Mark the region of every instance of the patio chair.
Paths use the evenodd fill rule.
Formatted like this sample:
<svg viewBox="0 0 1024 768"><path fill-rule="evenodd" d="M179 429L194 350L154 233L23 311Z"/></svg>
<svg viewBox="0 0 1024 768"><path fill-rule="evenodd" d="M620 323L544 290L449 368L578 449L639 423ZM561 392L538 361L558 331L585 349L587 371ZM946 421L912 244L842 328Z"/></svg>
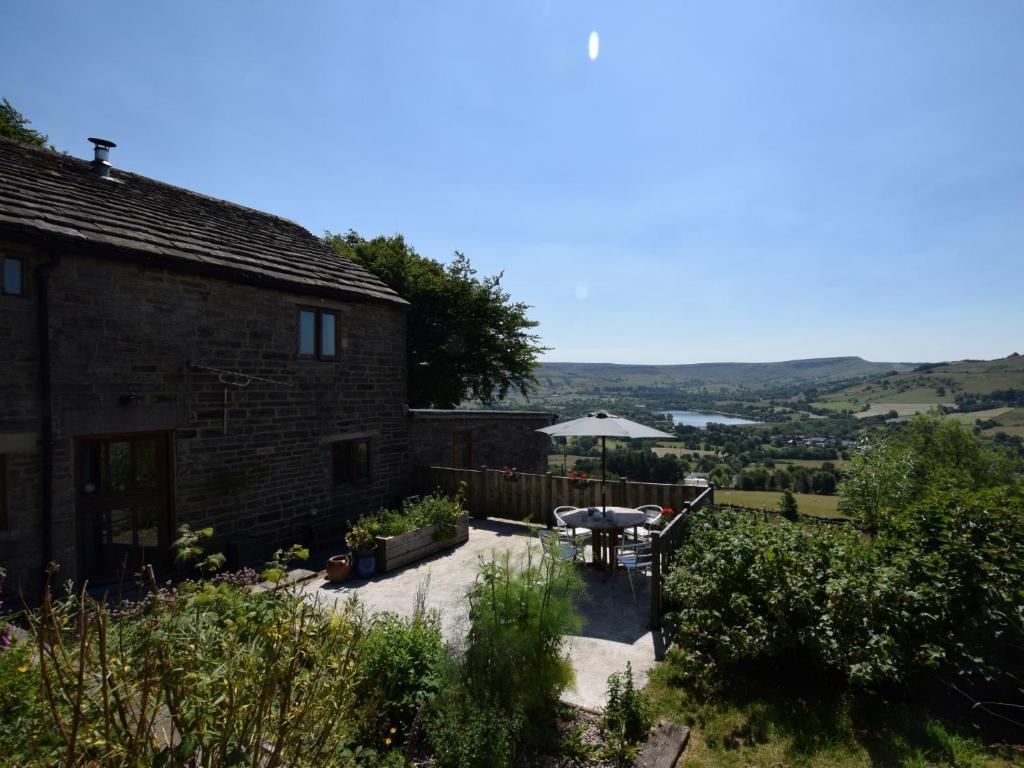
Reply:
<svg viewBox="0 0 1024 768"><path fill-rule="evenodd" d="M634 574L641 575L646 572L650 572L652 567L653 550L651 542L636 542L615 546L615 557L616 565L622 567L625 571L629 580L630 586L635 602L637 602L637 595L633 580Z"/></svg>
<svg viewBox="0 0 1024 768"><path fill-rule="evenodd" d="M645 513L647 526L636 526L632 529L634 541L646 541L650 539L650 525L661 518L662 510L662 506L650 504L637 507L636 510Z"/></svg>
<svg viewBox="0 0 1024 768"><path fill-rule="evenodd" d="M562 562L575 561L581 551L571 539L567 539L556 530L540 529L538 533L543 557L551 557Z"/></svg>
<svg viewBox="0 0 1024 768"><path fill-rule="evenodd" d="M559 532L568 540L572 541L573 544L580 548L581 555L584 547L591 537L591 531L585 529L580 533L576 527L568 526L562 516L565 513L574 511L578 507L564 505L554 508L553 515Z"/></svg>

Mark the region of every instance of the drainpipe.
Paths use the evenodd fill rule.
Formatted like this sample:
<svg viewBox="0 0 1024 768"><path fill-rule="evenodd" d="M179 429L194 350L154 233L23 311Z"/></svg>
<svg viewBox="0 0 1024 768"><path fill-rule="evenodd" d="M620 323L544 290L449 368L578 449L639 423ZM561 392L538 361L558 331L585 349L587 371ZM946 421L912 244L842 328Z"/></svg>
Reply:
<svg viewBox="0 0 1024 768"><path fill-rule="evenodd" d="M48 261L37 266L34 272L38 298L37 303L37 326L39 341L39 366L41 413L42 478L41 495L43 535L42 540L43 570L44 574L53 557L52 525L53 515L53 465L54 433L53 426L50 345L49 333L50 321L49 292L49 278L52 271L59 263L59 257L49 251Z"/></svg>

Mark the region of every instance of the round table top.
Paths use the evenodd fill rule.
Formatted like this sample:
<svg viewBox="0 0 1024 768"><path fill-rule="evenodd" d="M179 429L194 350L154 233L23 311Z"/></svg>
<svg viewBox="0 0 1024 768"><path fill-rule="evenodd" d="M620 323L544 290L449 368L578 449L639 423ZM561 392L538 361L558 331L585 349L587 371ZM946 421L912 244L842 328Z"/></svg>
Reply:
<svg viewBox="0 0 1024 768"><path fill-rule="evenodd" d="M606 508L598 507L580 508L560 515L566 526L571 527L594 529L613 528L625 528L643 525L646 521L646 513L630 508L609 506Z"/></svg>

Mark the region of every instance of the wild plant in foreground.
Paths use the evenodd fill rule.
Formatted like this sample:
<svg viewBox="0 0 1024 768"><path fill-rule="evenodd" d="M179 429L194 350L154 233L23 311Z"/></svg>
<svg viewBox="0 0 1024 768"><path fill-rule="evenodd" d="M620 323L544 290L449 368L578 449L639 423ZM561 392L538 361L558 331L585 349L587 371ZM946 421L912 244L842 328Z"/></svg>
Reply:
<svg viewBox="0 0 1024 768"><path fill-rule="evenodd" d="M41 610L30 616L46 713L25 736L27 755L51 733L58 734L56 754L45 755L37 749L38 764L119 766L135 765L222 766L248 764L275 766L353 765L361 757L351 738L355 702L356 652L361 627L347 615L330 614L290 590L255 591L222 583L189 583L175 590L154 588L139 611L112 618L103 603L81 593L56 601L48 589Z"/></svg>

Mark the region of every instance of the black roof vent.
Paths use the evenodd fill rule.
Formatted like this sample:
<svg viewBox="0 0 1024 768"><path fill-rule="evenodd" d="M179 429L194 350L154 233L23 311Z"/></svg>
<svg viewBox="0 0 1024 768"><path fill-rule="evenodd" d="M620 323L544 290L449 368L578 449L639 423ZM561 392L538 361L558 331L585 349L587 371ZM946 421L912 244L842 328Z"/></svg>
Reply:
<svg viewBox="0 0 1024 768"><path fill-rule="evenodd" d="M110 173L112 166L109 160L109 149L116 147L115 143L111 141L99 138L91 138L87 139L94 144L94 159L92 163L95 173L102 178L110 178Z"/></svg>

